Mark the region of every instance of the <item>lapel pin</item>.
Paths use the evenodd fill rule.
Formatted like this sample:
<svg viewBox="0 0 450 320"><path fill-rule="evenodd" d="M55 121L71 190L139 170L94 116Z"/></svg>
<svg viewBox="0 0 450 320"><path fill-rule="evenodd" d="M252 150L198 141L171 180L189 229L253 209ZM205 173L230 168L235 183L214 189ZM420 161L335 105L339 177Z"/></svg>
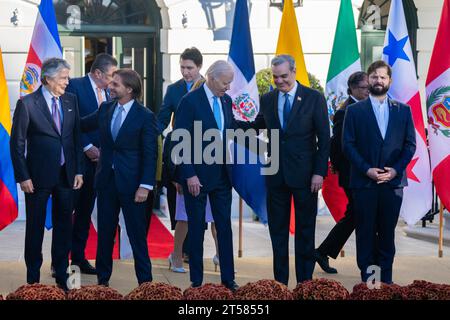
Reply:
<svg viewBox="0 0 450 320"><path fill-rule="evenodd" d="M297 101L301 102L302 99L299 95L297 98Z"/></svg>
<svg viewBox="0 0 450 320"><path fill-rule="evenodd" d="M72 110L73 109L68 109L68 112L71 112Z"/></svg>

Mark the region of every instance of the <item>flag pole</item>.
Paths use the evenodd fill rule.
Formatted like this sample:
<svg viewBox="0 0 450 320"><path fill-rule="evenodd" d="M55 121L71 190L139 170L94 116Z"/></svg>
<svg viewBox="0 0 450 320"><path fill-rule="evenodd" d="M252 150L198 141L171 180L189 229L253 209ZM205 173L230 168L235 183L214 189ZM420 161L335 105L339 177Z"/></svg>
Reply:
<svg viewBox="0 0 450 320"><path fill-rule="evenodd" d="M443 257L443 205L442 201L440 201L439 220L439 246L438 257L441 258Z"/></svg>
<svg viewBox="0 0 450 320"><path fill-rule="evenodd" d="M241 197L239 197L239 242L238 257L241 258L242 256L243 251L242 246L243 220L243 201Z"/></svg>

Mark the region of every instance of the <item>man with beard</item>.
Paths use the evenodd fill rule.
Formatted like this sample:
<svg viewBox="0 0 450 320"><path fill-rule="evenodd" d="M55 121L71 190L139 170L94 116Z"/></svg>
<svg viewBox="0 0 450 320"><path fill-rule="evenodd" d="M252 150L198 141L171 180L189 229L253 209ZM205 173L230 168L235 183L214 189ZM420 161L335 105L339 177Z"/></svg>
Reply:
<svg viewBox="0 0 450 320"><path fill-rule="evenodd" d="M367 99L369 94L368 87L368 77L365 72L359 71L350 75L348 82L348 97L341 107L337 110L333 118L333 135L331 139L330 150L330 159L334 169L338 174L339 184L344 190L348 200L347 207L343 218L335 225L326 238L315 251L316 261L323 270L328 273L333 274L337 273L337 270L329 265L329 256L335 260L355 228L354 222L353 201L349 187L350 165L342 150L342 135L344 118L348 106L360 101Z"/></svg>
<svg viewBox="0 0 450 320"><path fill-rule="evenodd" d="M348 107L344 121L343 144L344 153L351 163L349 188L353 191L356 233L357 261L363 283L374 280L392 284L392 268L395 252L395 228L398 220L403 194L403 189L407 184L406 168L413 156L416 148L415 131L411 111L409 106L390 99L387 95L391 82L391 68L383 61L375 61L368 67L369 83L369 98ZM377 268L381 269L381 279L373 279L372 274Z"/></svg>

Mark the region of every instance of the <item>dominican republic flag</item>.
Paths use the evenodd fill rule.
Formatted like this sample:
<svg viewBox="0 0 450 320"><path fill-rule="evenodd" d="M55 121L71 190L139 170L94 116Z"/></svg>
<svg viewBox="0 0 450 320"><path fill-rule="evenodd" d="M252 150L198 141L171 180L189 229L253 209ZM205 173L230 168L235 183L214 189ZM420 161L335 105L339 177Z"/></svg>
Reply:
<svg viewBox="0 0 450 320"><path fill-rule="evenodd" d="M432 199L432 185L429 156L427 146L420 96L415 67L406 23L402 0L392 0L389 15L383 51L383 60L387 62L392 68L392 77L393 81L388 94L393 99L409 105L411 109L416 132L416 151L407 169L408 186L404 190L403 200L400 215L409 225L413 225L417 222L431 209Z"/></svg>
<svg viewBox="0 0 450 320"><path fill-rule="evenodd" d="M236 4L228 62L234 67L234 79L230 87L229 94L233 100L233 114L237 120L253 121L258 113L259 109L259 98L257 86L249 21L248 9L246 0L237 0ZM254 212L262 223L267 224L266 196L265 177L261 175L262 163L260 158L255 150L250 150L244 145L236 143L232 143L230 148L232 152L234 161L233 165L232 176L233 187ZM245 154L245 159L256 159L256 165L247 160L242 164L237 162L238 154Z"/></svg>
<svg viewBox="0 0 450 320"><path fill-rule="evenodd" d="M62 50L58 32L56 18L52 0L41 0L38 11L25 67L20 84L20 96L21 98L36 91L40 87L41 83L40 79L42 63L47 59L55 57L62 58ZM52 212L51 198L50 198L47 205L47 212L45 225L47 229L51 229L52 225L51 210Z"/></svg>
<svg viewBox="0 0 450 320"><path fill-rule="evenodd" d="M450 210L450 41L450 0L445 0L443 6L441 18L436 38L426 81L427 106L428 110L428 132L430 148L432 174L438 196L445 207Z"/></svg>

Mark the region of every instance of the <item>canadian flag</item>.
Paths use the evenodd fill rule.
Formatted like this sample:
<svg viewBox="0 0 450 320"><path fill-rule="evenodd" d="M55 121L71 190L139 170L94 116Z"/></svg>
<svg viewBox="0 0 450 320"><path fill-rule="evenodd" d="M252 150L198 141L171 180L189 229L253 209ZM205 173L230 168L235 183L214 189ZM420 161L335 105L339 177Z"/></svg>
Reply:
<svg viewBox="0 0 450 320"><path fill-rule="evenodd" d="M426 90L427 98L429 138L431 161L431 165L436 191L440 199L446 208L450 209L450 40L450 0L445 0L443 6L441 18L436 38L426 81Z"/></svg>
<svg viewBox="0 0 450 320"><path fill-rule="evenodd" d="M432 202L432 185L429 156L428 152L420 97L415 66L410 43L405 17L402 0L392 0L389 15L383 51L383 60L387 62L392 68L392 77L393 81L388 94L390 98L409 105L411 109L416 132L416 151L410 163L407 168L408 186L404 189L404 193L400 216L410 225L416 224L430 209Z"/></svg>

